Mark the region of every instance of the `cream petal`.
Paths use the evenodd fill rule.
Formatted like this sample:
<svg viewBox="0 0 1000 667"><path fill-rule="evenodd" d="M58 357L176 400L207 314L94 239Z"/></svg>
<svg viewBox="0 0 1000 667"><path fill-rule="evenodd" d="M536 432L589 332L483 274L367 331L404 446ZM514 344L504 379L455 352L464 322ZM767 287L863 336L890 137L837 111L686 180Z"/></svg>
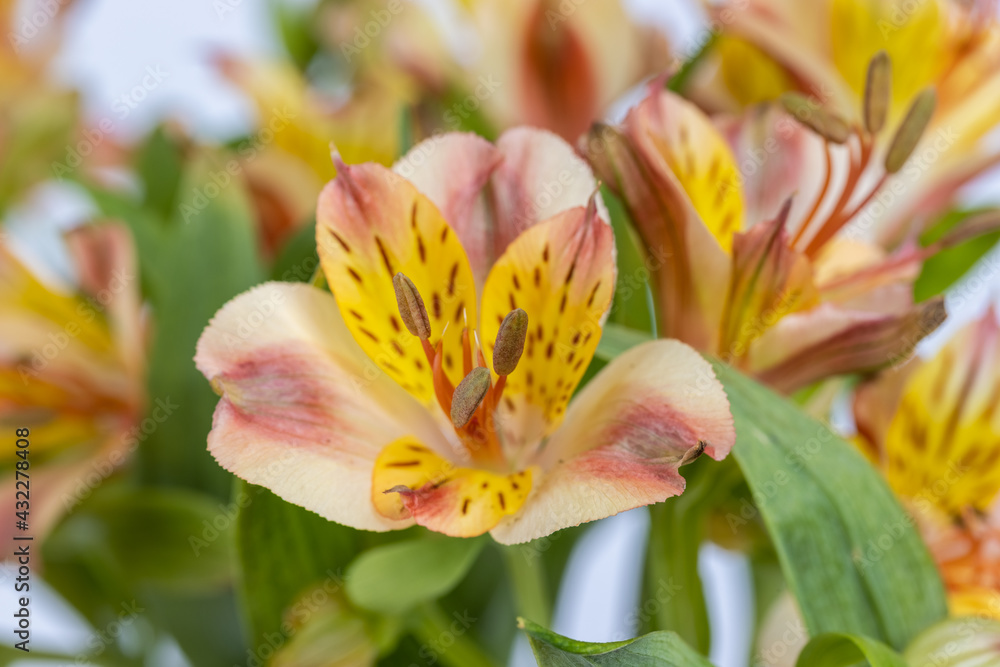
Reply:
<svg viewBox="0 0 1000 667"><path fill-rule="evenodd" d="M215 413L213 427L208 439L209 450L223 467L251 483L265 486L289 502L303 506L331 520L360 529L383 530L404 527L410 522L390 521L376 513L370 498L374 462L382 447L400 436L410 435L447 457L451 450L435 417L368 359L349 333L331 294L302 284L265 283L231 300L215 315L199 341L195 360L198 367L222 396Z"/></svg>
<svg viewBox="0 0 1000 667"><path fill-rule="evenodd" d="M655 340L633 348L612 361L572 402L563 426L552 436L537 462L542 470L539 481L520 512L503 520L491 533L500 543L520 543L549 534L557 530L602 518L630 509L664 500L683 492L684 482L677 469L704 452L718 460L726 456L735 442L735 432L726 394L708 362L687 345L673 340Z"/></svg>

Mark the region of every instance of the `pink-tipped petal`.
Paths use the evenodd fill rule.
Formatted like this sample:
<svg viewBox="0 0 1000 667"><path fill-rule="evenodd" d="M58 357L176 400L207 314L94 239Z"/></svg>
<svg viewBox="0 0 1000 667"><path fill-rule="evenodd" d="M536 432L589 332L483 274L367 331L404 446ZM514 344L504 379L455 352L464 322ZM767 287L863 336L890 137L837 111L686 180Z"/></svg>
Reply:
<svg viewBox="0 0 1000 667"><path fill-rule="evenodd" d="M303 284L265 283L233 299L217 313L199 340L195 362L221 396L208 439L209 450L222 466L247 481L267 487L286 500L304 507L334 521L360 529L386 530L409 525L388 520L377 513L371 501L372 472L376 458L384 445L407 434L446 455L449 450L436 422L429 412L370 361L350 336L331 294Z"/></svg>
<svg viewBox="0 0 1000 667"><path fill-rule="evenodd" d="M407 179L422 193L434 203L463 243L478 286L482 284L494 257L492 219L483 190L503 158L497 148L481 137L470 133L448 133L425 140L416 145L393 166L393 171Z"/></svg>
<svg viewBox="0 0 1000 667"><path fill-rule="evenodd" d="M726 456L736 440L728 399L710 364L689 346L674 340L656 340L634 347L611 362L572 402L565 421L552 437L537 461L543 471L520 513L504 519L491 533L501 543L520 543L549 534L557 530L602 518L630 509L660 501L683 492L684 482L677 469L704 452L718 461Z"/></svg>

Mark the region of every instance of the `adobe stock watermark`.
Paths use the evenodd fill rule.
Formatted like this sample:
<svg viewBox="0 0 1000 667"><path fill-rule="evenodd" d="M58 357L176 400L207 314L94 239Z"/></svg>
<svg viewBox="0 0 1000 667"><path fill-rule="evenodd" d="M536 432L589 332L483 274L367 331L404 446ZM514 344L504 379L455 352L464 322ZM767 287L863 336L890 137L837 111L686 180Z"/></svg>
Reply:
<svg viewBox="0 0 1000 667"><path fill-rule="evenodd" d="M352 42L345 42L341 44L341 52L345 59L349 63L366 48L371 45L372 41L389 25L393 18L402 12L406 6L401 0L389 0L386 4L384 9L372 9L369 13L370 19L360 25L355 25L353 38Z"/></svg>
<svg viewBox="0 0 1000 667"><path fill-rule="evenodd" d="M121 435L121 446L114 449L106 456L94 462L88 472L79 478L73 491L63 497L64 508L67 512L73 509L90 496L97 487L113 474L145 440L173 415L180 406L174 403L169 396L156 400L144 419Z"/></svg>
<svg viewBox="0 0 1000 667"><path fill-rule="evenodd" d="M81 667L93 664L93 660L104 654L108 647L114 645L119 639L136 621L145 610L134 599L129 602L121 604L121 610L117 615L117 619L111 621L103 628L94 632L87 644L89 650L76 656L74 664Z"/></svg>
<svg viewBox="0 0 1000 667"><path fill-rule="evenodd" d="M753 667L766 667L780 663L790 652L799 650L805 643L808 637L808 631L805 627L801 618L797 614L795 618L785 622L784 631L779 638L766 647L760 648L752 663Z"/></svg>
<svg viewBox="0 0 1000 667"><path fill-rule="evenodd" d="M23 48L42 31L64 6L68 5L71 0L42 0L34 4L38 8L20 20L16 27L16 32L9 32L7 36L8 42L15 53L20 53Z"/></svg>
<svg viewBox="0 0 1000 667"><path fill-rule="evenodd" d="M297 115L286 108L279 110L273 108L268 124L237 145L237 154L243 159L230 158L222 168L209 171L209 182L193 187L188 198L180 203L178 208L185 224L189 223L206 209L245 169L245 164L255 160L259 153L274 142L277 135L287 128Z"/></svg>
<svg viewBox="0 0 1000 667"><path fill-rule="evenodd" d="M458 611L451 612L453 619L448 627L440 632L436 637L423 643L418 651L419 656L424 664L429 666L438 664L442 655L446 653L456 642L458 638L465 634L478 619L465 610L461 615ZM418 667L420 666L411 664L410 667Z"/></svg>
<svg viewBox="0 0 1000 667"><path fill-rule="evenodd" d="M658 580L656 590L636 608L631 611L625 618L626 626L633 633L628 637L621 637L620 639L630 638L636 632L660 613L667 604L683 590L683 586L675 581L672 576L666 580L662 579Z"/></svg>
<svg viewBox="0 0 1000 667"><path fill-rule="evenodd" d="M71 174L83 164L85 158L91 155L115 131L117 122L123 121L148 98L150 94L162 84L171 75L158 65L146 66L144 75L136 85L113 99L111 107L115 117L106 116L100 119L94 126L83 129L81 133L82 138L74 144L66 147L64 161L54 161L51 166L54 176L61 179Z"/></svg>
<svg viewBox="0 0 1000 667"><path fill-rule="evenodd" d="M39 378L51 362L57 358L83 331L85 327L94 321L107 307L115 297L134 283L136 275L118 267L113 273L107 287L98 293L83 300L78 304L75 311L76 317L64 323L58 330L48 333L47 338L23 357L17 368L20 378L26 387L32 379Z"/></svg>
<svg viewBox="0 0 1000 667"><path fill-rule="evenodd" d="M282 622L277 631L263 634L264 641L253 648L248 648L246 654L245 667L265 667L274 656L296 633L298 628L303 627L314 614L322 610L343 588L347 578L339 567L336 571L328 569L324 580L314 587L306 594L301 596L287 611Z"/></svg>

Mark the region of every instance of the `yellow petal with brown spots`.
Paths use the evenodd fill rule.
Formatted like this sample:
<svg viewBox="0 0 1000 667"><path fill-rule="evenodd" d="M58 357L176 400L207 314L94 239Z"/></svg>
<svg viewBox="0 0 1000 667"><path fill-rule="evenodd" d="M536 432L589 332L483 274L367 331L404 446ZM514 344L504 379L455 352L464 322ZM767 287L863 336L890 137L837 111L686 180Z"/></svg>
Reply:
<svg viewBox="0 0 1000 667"><path fill-rule="evenodd" d="M603 320L610 306L615 282L614 241L610 226L598 217L592 207L577 207L530 228L515 239L491 270L483 291L481 332L488 365L492 366L492 351L502 319L514 308L523 308L528 316L528 332L523 353L516 368L507 378L500 410L505 444L514 451L550 433L562 420L567 404L589 363L600 339Z"/></svg>
<svg viewBox="0 0 1000 667"><path fill-rule="evenodd" d="M1000 490L1000 337L1000 327L991 311L979 322L969 327L949 343L930 361L919 368L908 381L898 409L889 426L886 438L888 477L891 487L904 497L921 499L954 516L967 506L983 510L992 503Z"/></svg>
<svg viewBox="0 0 1000 667"><path fill-rule="evenodd" d="M731 248L733 234L741 230L744 219L741 177L730 149L723 137L707 116L691 103L673 94L662 94L655 97L655 103L648 108L649 115L645 120L651 124L649 139L677 178L700 217L725 251Z"/></svg>
<svg viewBox="0 0 1000 667"><path fill-rule="evenodd" d="M459 239L431 201L400 176L377 164L341 165L339 176L326 187L320 196L317 214L317 246L324 272L351 334L370 358L410 393L427 403L434 399L431 371L419 339L408 333L400 317L392 279L400 271L414 283L428 311L432 333L430 340L434 344L443 337L443 368L454 385L463 378L461 334L466 318L471 328L476 321L476 290L469 262Z"/></svg>
<svg viewBox="0 0 1000 667"><path fill-rule="evenodd" d="M531 490L533 473L530 469L510 474L501 474L484 470L456 466L413 438L405 437L391 443L379 454L374 467L372 488L373 502L378 512L390 519L413 518L417 523L437 532L456 537L470 537L480 535L495 527L503 517L514 514L520 509Z"/></svg>

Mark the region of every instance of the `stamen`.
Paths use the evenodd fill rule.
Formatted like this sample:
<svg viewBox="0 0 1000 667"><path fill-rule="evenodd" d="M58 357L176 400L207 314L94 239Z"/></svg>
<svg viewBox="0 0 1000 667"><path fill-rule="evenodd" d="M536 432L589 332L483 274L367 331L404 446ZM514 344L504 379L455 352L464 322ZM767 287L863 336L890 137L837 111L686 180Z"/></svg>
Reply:
<svg viewBox="0 0 1000 667"><path fill-rule="evenodd" d="M396 273L393 279L393 283L399 312L405 326L410 333L426 341L431 336L431 328L427 311L422 298L413 282L402 273Z"/></svg>
<svg viewBox="0 0 1000 667"><path fill-rule="evenodd" d="M528 324L528 314L522 309L518 308L508 313L499 327L493 352L493 370L500 376L507 376L515 370L522 355L527 334Z"/></svg>
<svg viewBox="0 0 1000 667"><path fill-rule="evenodd" d="M455 389L452 399L450 413L452 422L456 428L462 428L468 423L477 410L490 387L491 376L489 370L483 367L477 367L463 379Z"/></svg>
<svg viewBox="0 0 1000 667"><path fill-rule="evenodd" d="M869 133L876 134L882 129L886 121L891 95L891 62L886 51L882 50L875 55L870 62L867 74L863 111L865 127Z"/></svg>
<svg viewBox="0 0 1000 667"><path fill-rule="evenodd" d="M851 129L847 122L834 112L825 109L817 103L798 93L786 93L779 98L782 106L800 122L808 127L828 141L839 144L845 144L851 135Z"/></svg>
<svg viewBox="0 0 1000 667"><path fill-rule="evenodd" d="M912 103L905 117L898 128L887 153L885 163L885 171L891 174L898 172L909 158L919 142L933 115L936 105L936 93L931 87L920 92Z"/></svg>
<svg viewBox="0 0 1000 667"><path fill-rule="evenodd" d="M450 411L455 390L443 369L443 362L442 343L440 340L433 352L431 359L432 377L435 394L440 406L446 413Z"/></svg>

